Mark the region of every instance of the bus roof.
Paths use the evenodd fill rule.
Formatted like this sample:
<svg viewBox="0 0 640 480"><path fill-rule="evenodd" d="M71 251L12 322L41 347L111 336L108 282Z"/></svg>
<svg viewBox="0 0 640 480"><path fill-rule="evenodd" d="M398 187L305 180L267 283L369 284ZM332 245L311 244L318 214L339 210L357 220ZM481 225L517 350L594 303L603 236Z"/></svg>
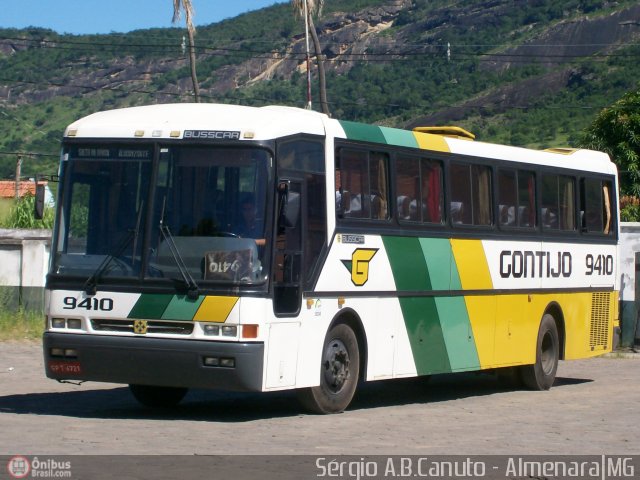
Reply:
<svg viewBox="0 0 640 480"><path fill-rule="evenodd" d="M64 137L91 138L154 138L175 139L184 138L184 131L231 132L239 132L239 139L256 140L266 140L299 133L306 133L324 136L323 115L312 111L289 107L253 107L219 104L203 104L186 103L182 104L162 104L118 109L95 113L78 120L67 127Z"/></svg>
<svg viewBox="0 0 640 480"><path fill-rule="evenodd" d="M601 152L579 149L551 149L543 151L475 141L470 141L471 134L456 127L425 127L412 131L332 119L318 112L293 107L277 106L255 107L220 104L205 104L183 103L179 104L164 104L125 108L95 113L78 120L67 127L64 137L87 138L135 138L178 139L185 138L185 131L190 135L217 135L244 140L268 140L300 133L323 136L327 133L339 138L454 153L479 157L541 165L615 174L616 168L607 155Z"/></svg>

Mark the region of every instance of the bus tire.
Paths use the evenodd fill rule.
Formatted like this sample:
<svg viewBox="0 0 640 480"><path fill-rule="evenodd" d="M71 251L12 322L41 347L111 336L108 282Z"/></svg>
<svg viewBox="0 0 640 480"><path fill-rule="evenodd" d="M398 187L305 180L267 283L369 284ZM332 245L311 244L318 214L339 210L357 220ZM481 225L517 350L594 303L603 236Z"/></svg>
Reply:
<svg viewBox="0 0 640 480"><path fill-rule="evenodd" d="M523 385L532 390L548 390L553 385L555 378L558 365L560 348L559 343L559 337L556 323L553 316L549 314L545 314L542 319L539 329L536 346L536 360L535 364L522 366L520 371Z"/></svg>
<svg viewBox="0 0 640 480"><path fill-rule="evenodd" d="M174 407L179 404L186 394L188 390L187 388L140 385L132 384L129 387L132 394L138 402L145 406L155 408L169 408Z"/></svg>
<svg viewBox="0 0 640 480"><path fill-rule="evenodd" d="M320 386L301 389L297 390L298 398L304 407L314 413L326 414L342 412L350 403L354 395L358 381L360 360L359 355L358 342L354 332L347 324L336 324L327 334L323 347L320 375Z"/></svg>

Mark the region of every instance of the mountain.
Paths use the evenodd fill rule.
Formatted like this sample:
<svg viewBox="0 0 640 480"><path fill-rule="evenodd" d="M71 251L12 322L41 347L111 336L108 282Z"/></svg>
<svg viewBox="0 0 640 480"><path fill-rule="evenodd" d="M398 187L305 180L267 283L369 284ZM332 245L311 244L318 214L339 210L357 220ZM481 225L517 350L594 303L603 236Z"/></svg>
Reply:
<svg viewBox="0 0 640 480"><path fill-rule="evenodd" d="M324 13L316 22L326 64L329 103L333 117L407 128L419 125L456 124L474 132L481 140L540 148L572 144L598 112L638 85L640 48L640 6L636 1L554 0L326 0ZM62 130L74 119L99 110L151 103L182 102L191 100L191 87L187 57L182 46L185 33L181 28L141 30L123 34L72 36L34 28L22 30L0 29L0 166L0 178L13 175L17 152L40 153L24 157L23 174L55 173ZM196 37L198 74L203 101L256 105L277 104L304 106L306 100L306 66L302 20L294 18L289 4L279 4L198 29ZM317 102L316 69L312 66L314 96Z"/></svg>

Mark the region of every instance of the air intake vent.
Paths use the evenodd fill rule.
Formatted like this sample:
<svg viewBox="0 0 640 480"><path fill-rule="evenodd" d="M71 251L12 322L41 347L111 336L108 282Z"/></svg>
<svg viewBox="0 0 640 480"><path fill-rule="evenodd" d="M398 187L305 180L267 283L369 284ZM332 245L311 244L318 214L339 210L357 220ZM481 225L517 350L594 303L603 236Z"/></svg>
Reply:
<svg viewBox="0 0 640 480"><path fill-rule="evenodd" d="M176 322L154 321L148 321L147 326L146 333L153 334L161 334L190 335L193 331L193 323L189 322ZM97 331L112 332L121 332L134 333L134 321L129 319L125 320L105 319L91 319L92 328Z"/></svg>
<svg viewBox="0 0 640 480"><path fill-rule="evenodd" d="M590 330L590 347L592 351L595 350L606 349L608 345L610 300L612 294L608 293L592 293L592 300Z"/></svg>

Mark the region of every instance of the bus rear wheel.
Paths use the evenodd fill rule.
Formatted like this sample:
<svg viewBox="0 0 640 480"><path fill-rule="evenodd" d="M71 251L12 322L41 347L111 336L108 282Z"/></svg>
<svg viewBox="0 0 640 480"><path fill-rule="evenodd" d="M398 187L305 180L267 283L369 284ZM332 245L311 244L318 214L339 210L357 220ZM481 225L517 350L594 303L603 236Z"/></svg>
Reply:
<svg viewBox="0 0 640 480"><path fill-rule="evenodd" d="M323 348L319 386L298 390L298 398L305 408L315 413L326 414L342 412L350 403L355 393L359 375L359 368L360 362L358 344L356 336L352 329L347 324L337 324L328 333Z"/></svg>
<svg viewBox="0 0 640 480"><path fill-rule="evenodd" d="M184 397L188 390L187 388L139 385L133 384L129 386L130 390L137 401L145 406L155 408L168 408L176 406Z"/></svg>
<svg viewBox="0 0 640 480"><path fill-rule="evenodd" d="M536 348L536 364L523 366L520 371L523 384L528 388L532 390L548 390L554 383L558 365L560 348L558 330L553 316L549 314L545 314L542 319L538 334Z"/></svg>

